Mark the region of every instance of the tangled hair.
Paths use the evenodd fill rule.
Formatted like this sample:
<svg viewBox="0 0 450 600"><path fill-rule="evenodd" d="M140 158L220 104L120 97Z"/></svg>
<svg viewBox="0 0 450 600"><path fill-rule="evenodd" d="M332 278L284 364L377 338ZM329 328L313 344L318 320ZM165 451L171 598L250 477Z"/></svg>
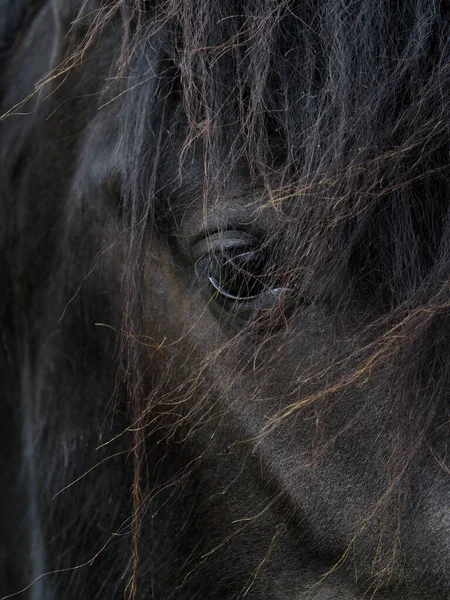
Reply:
<svg viewBox="0 0 450 600"><path fill-rule="evenodd" d="M331 389L368 378L377 364L389 365L400 395L408 395L421 423L430 423L437 403L448 396L449 272L450 267L449 124L447 93L450 89L450 21L440 1L379 5L368 0L330 0L323 3L270 0L182 2L110 2L99 13L94 30L119 11L125 24L124 43L118 63L118 84L124 94L124 130L129 131L128 176L123 185L124 211L132 232L132 248L139 249L149 217L159 219L164 207L155 204L158 166L169 151L171 131L186 130L180 161L180 175L190 153L201 148L205 167L204 201L218 203L228 180L241 164L248 165L254 187L264 190L268 208L273 207L286 225L280 233L284 253L274 268L283 271L287 284L294 281L299 296L326 302L332 311L344 311L354 302L370 298L376 317L362 318L351 373L331 385ZM156 56L156 71L146 67L149 55ZM157 81L149 97L146 83ZM147 190L147 201L143 203L142 190ZM149 166L147 156L155 157Z"/></svg>
<svg viewBox="0 0 450 600"><path fill-rule="evenodd" d="M122 46L111 59L113 78L98 99L99 106L115 104L125 133L120 145L125 164L120 179L121 212L127 237L127 265L124 269L127 295L122 332L121 363L131 399L134 443L134 573L137 569L139 529L145 506L142 484L147 430L156 426L158 406L166 419L169 402L161 393L171 367L152 380L152 389L145 388L149 349L142 336L145 307L139 294L149 242L149 222L162 229L184 210L165 198L161 178L172 155L177 154L179 169L172 181L182 181L194 156L201 155L204 171L203 198L206 205L223 202L236 171L246 171L265 208L276 212L281 227L270 234L270 267L286 287L324 307L330 320L339 322L357 306L361 318L353 324L351 344L331 366L324 361L299 373L282 408L268 415L263 435L269 435L295 414L316 402L323 406L337 392L369 381L381 371L387 374L392 398L408 407L409 421L393 452L390 492L394 492L409 463L424 443L432 445L431 426L446 408L450 381L450 157L450 10L437 0L392 3L369 0L226 0L105 0L98 9L95 1L85 2L71 30L74 42L66 58L40 86L64 77L96 51L96 44L110 25L121 28ZM207 418L209 389L201 386L203 372L238 341L254 336L261 324L254 319L234 338L207 359L177 399L176 410L182 412L182 421ZM265 336L274 335L280 303L264 318ZM179 406L196 395L196 407L182 411ZM136 594L136 580L130 587L131 598Z"/></svg>

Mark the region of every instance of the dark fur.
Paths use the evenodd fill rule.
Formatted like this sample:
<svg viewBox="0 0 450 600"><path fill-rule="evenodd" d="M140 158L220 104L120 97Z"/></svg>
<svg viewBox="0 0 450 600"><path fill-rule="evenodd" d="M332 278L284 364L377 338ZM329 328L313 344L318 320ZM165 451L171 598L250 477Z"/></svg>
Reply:
<svg viewBox="0 0 450 600"><path fill-rule="evenodd" d="M0 347L2 471L0 593L7 597L39 579L18 597L38 600L121 598L197 599L445 600L450 584L448 445L449 434L450 128L450 13L441 2L385 3L330 0L321 3L272 0L60 2L46 0L8 5L1 11L2 84L0 241L1 245ZM195 255L197 240L231 233L258 239L268 258L266 266L283 289L292 290L269 309L236 314L214 300L207 282L210 264Z"/></svg>

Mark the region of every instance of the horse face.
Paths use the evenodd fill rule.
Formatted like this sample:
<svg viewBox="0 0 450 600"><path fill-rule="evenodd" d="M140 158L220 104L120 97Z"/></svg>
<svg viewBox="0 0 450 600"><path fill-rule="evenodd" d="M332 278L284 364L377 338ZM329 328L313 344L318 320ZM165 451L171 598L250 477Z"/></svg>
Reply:
<svg viewBox="0 0 450 600"><path fill-rule="evenodd" d="M122 41L120 26L107 22L101 41L86 54L84 65L75 64L34 112L29 126L7 125L3 153L9 157L5 189L21 200L13 221L18 241L5 246L17 250L17 268L4 269L13 281L15 326L5 333L19 365L21 412L30 418L22 425L24 470L31 485L17 494L33 516L31 535L22 534L34 577L56 568L68 570L39 580L34 597L105 598L121 594L133 568L138 598L174 598L320 600L376 598L388 600L444 599L449 588L448 505L449 485L444 466L448 435L446 406L440 400L426 425L415 424L415 406L404 401L392 381L393 347L375 344L387 327L384 297L359 262L349 283L334 247L315 271L306 269L307 250L327 245L308 246L304 240L322 239L339 210L337 203L326 222L318 221L307 196L287 190L275 157L271 182L256 178L249 160L240 157L215 180L205 166L207 144L188 137L188 109L175 86L163 94L156 84L168 65L160 62L162 41L156 35L131 66L138 83L119 96L116 89L103 91ZM39 14L13 67L24 74L32 62L40 76L65 56L79 30L69 22L73 16L56 3ZM367 260L378 251L383 232L374 213L357 248ZM41 35L51 14L59 37L50 44ZM21 100L18 82L9 89L8 105ZM233 145L232 135L222 141L225 155ZM432 405L428 388L417 401ZM355 227L345 231L347 253ZM135 564L129 571L130 544L135 550ZM271 142L275 156L279 142L274 131ZM104 419L114 412L113 427ZM16 508L15 523L24 523ZM75 524L69 532L67 514ZM98 81L104 94L98 99Z"/></svg>

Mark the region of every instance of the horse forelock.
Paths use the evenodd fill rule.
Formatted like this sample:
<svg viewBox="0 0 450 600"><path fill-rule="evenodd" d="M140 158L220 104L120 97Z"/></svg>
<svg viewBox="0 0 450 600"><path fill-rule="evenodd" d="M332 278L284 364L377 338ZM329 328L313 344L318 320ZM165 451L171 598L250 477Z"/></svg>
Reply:
<svg viewBox="0 0 450 600"><path fill-rule="evenodd" d="M437 300L448 254L448 108L443 100L449 81L447 31L449 27L445 12L436 2L406 7L374 7L370 2L346 3L330 1L320 6L287 2L256 2L222 3L206 0L198 2L108 2L95 10L91 4L73 3L75 23L89 32L52 74L60 77L77 64L109 20L122 20L122 54L116 57L117 101L124 98L125 126L130 130L129 167L125 184L131 203L129 212L152 211L156 193L134 199L146 176L145 186L153 185L148 176L170 145L174 119L187 129L180 160L182 164L197 143L204 156L205 193L215 198L239 165L245 164L253 182L270 207L297 224L287 234L299 257L308 258L304 268L316 273L333 256L333 272L323 279L326 288L346 288L337 282L362 271L367 282L382 290L387 310L409 302ZM141 169L135 168L147 148L156 149L155 158ZM124 73L131 68L132 78Z"/></svg>
<svg viewBox="0 0 450 600"><path fill-rule="evenodd" d="M371 331L378 358L404 355L403 370L424 375L419 362L428 359L435 343L437 354L444 354L444 335L436 337L432 331L447 331L450 200L448 189L449 107L445 100L450 81L449 19L444 8L436 1L407 6L376 6L369 1L312 3L256 2L223 3L206 0L201 2L129 3L121 66L140 73L130 87L124 78L125 110L130 116L130 172L126 196L137 223L145 211L158 213L158 206L145 207L137 190L148 189L149 202L154 202L149 165L142 164L143 149L153 148L157 161L165 155L173 137L173 120L186 123L179 173L197 151L203 156L205 185L202 192L209 203L220 202L228 181L243 163L266 209L277 211L286 251L276 254L277 267L295 282L300 295L310 296L312 279L315 296L345 309L350 295L370 295L379 309ZM148 137L150 115L157 115L151 142ZM427 381L437 386L443 372L440 368ZM149 101L146 80L154 87Z"/></svg>

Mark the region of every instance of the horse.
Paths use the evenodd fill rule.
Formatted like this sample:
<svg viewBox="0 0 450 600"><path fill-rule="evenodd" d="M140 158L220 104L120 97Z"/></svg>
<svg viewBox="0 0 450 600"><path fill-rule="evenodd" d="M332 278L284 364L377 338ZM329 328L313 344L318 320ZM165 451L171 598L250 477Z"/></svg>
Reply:
<svg viewBox="0 0 450 600"><path fill-rule="evenodd" d="M195 0L3 0L0 4L1 152L0 251L1 508L0 597L36 600L206 600L446 600L450 592L449 434L450 318L450 8L437 0L392 3L367 0Z"/></svg>

